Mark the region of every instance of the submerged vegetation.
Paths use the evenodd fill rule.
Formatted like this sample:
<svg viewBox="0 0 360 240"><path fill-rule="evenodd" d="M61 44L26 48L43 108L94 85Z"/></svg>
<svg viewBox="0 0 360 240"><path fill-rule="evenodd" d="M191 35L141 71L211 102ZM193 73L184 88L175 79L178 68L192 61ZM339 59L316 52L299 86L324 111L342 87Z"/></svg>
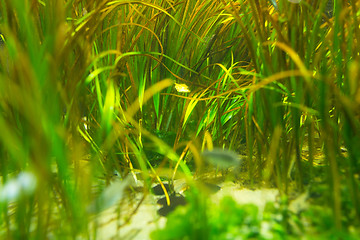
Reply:
<svg viewBox="0 0 360 240"><path fill-rule="evenodd" d="M279 238L302 236L341 239L359 237L360 213L360 35L360 1L321 0L283 1L251 0L192 1L162 0L128 1L62 0L0 0L0 239L93 239L97 237L96 229L88 230L95 213L119 201L130 183L129 178L144 181L144 194L151 190L152 183L184 178L193 187L193 179L210 168L203 160L202 151L211 156L211 149L229 149L240 154L238 170L218 169L218 173L241 185L253 189L272 187L279 190L279 203L266 207L261 219L253 205L240 206L226 198L221 206L212 206L194 187L189 196L189 205L170 215L165 229L154 232L151 236L155 239L202 239L234 239L239 233L244 238L267 239L270 232ZM288 203L303 192L307 194L308 208L296 213L288 211ZM123 180L111 185L115 173ZM226 219L221 213L233 213L234 217ZM273 227L264 234L264 225ZM222 161L217 154L211 161Z"/></svg>

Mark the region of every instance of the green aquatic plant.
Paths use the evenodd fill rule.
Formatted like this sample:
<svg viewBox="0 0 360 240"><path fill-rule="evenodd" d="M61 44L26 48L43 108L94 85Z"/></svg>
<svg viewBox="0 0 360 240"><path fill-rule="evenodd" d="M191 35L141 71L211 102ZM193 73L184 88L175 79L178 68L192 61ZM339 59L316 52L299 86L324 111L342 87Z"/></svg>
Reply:
<svg viewBox="0 0 360 240"><path fill-rule="evenodd" d="M252 188L267 186L276 187L284 198L317 189L318 193L310 194L310 203L324 207L329 227L345 234L350 233L360 225L359 183L360 155L357 149L360 144L359 99L360 54L359 1L256 1L252 0L192 1L117 1L72 0L58 1L0 0L0 183L1 189L0 238L8 239L89 238L96 235L96 228L90 234L88 228L96 212L87 210L95 203L101 210L114 205L123 197L122 193L110 195L115 170L122 182L127 176L144 183L144 197L154 182L171 181L180 176L192 186L204 159L226 169L241 162L241 173L232 180ZM210 143L218 149L229 149L239 154L224 155L208 151ZM36 185L22 185L21 178L28 173L36 179ZM205 216L206 202L195 203L204 211L198 217ZM280 232L287 226L288 218L284 218ZM205 222L197 234L211 222ZM313 226L323 228L314 221Z"/></svg>
<svg viewBox="0 0 360 240"><path fill-rule="evenodd" d="M289 209L288 199L286 197L276 202L267 202L263 209L253 204L239 204L232 198L228 196L223 197L218 203L213 202L204 196L198 193L190 192L188 198L188 205L179 207L173 212L168 215L168 219L165 226L161 229L156 230L151 233L151 239L157 239L161 240L170 239L235 239L310 239L336 239L340 238L351 239L356 239L360 236L360 232L352 228L347 231L337 231L331 218L331 208L326 208L314 205L305 210L297 212Z"/></svg>
<svg viewBox="0 0 360 240"><path fill-rule="evenodd" d="M235 239L239 238L244 239L281 239L286 236L286 232L277 222L276 218L265 220L259 215L258 208L254 205L250 204L241 206L236 203L231 197L225 197L217 204L205 200L204 196L194 195L189 196L189 205L177 208L174 212L169 215L165 228L154 231L151 235L152 239L229 239ZM274 217L277 214L273 213Z"/></svg>

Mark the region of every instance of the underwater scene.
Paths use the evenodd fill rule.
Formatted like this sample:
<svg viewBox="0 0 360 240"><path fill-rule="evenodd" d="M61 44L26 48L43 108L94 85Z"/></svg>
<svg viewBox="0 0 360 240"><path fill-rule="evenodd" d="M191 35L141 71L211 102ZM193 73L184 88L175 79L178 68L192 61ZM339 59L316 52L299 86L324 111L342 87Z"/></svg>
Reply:
<svg viewBox="0 0 360 240"><path fill-rule="evenodd" d="M124 240L173 240L298 239L360 239L360 0L141 0L0 0L0 239L13 240L31 239Z"/></svg>

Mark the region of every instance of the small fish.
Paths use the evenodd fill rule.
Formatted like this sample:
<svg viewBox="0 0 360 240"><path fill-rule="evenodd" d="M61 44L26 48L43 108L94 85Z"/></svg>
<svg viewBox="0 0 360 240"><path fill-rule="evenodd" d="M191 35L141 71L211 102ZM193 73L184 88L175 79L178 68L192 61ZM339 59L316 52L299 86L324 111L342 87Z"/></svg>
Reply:
<svg viewBox="0 0 360 240"><path fill-rule="evenodd" d="M328 0L326 5L325 8L325 12L324 10L325 15L329 18L332 18L333 14L334 6L334 0Z"/></svg>
<svg viewBox="0 0 360 240"><path fill-rule="evenodd" d="M278 8L278 6L276 0L270 0L270 2L273 6L276 11L280 10Z"/></svg>
<svg viewBox="0 0 360 240"><path fill-rule="evenodd" d="M190 92L189 87L185 84L181 84L175 83L175 88L177 91L178 92L183 92L187 93L185 92Z"/></svg>
<svg viewBox="0 0 360 240"><path fill-rule="evenodd" d="M101 212L113 206L118 202L124 197L125 191L133 182L132 176L128 174L128 176L123 179L124 180L116 179L114 182L104 189L97 199L90 204L87 209L88 213L94 213L96 214Z"/></svg>
<svg viewBox="0 0 360 240"><path fill-rule="evenodd" d="M0 46L4 44L5 43L5 39L3 35L0 33Z"/></svg>
<svg viewBox="0 0 360 240"><path fill-rule="evenodd" d="M12 178L7 181L4 186L0 185L0 203L4 203L8 204L17 201L22 198L27 196L31 196L35 191L37 187L38 183L37 177L31 172L20 172L22 173L18 174L16 178Z"/></svg>
<svg viewBox="0 0 360 240"><path fill-rule="evenodd" d="M211 150L206 150L201 153L201 155L204 159L205 160L211 164L218 167L222 169L226 169L231 167L238 166L240 165L242 160L238 155L236 152L230 150L220 149L215 149Z"/></svg>

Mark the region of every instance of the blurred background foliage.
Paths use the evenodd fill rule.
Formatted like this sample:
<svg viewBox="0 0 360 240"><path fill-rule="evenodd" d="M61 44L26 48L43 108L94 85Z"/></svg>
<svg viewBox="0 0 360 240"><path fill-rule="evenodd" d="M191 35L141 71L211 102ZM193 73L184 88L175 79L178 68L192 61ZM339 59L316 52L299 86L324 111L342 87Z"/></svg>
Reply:
<svg viewBox="0 0 360 240"><path fill-rule="evenodd" d="M145 1L21 0L0 0L0 172L1 192L3 196L0 203L0 236L6 239L26 239L69 238L89 235L87 226L90 218L86 208L109 183L115 171L123 178L129 174L145 180L148 186L156 180L170 178L177 161L187 177L193 176L201 151L212 142L214 146L231 149L241 154L244 160L241 180L252 187L277 187L283 197L306 191L313 195L312 204L330 207L332 227L346 231L359 224L360 139L359 124L360 86L359 1L285 1L249 0L230 1L150 0ZM18 190L12 196L7 190L12 180ZM168 173L160 175L160 169L169 169ZM23 184L24 178L31 185ZM21 177L23 172L30 174Z"/></svg>

